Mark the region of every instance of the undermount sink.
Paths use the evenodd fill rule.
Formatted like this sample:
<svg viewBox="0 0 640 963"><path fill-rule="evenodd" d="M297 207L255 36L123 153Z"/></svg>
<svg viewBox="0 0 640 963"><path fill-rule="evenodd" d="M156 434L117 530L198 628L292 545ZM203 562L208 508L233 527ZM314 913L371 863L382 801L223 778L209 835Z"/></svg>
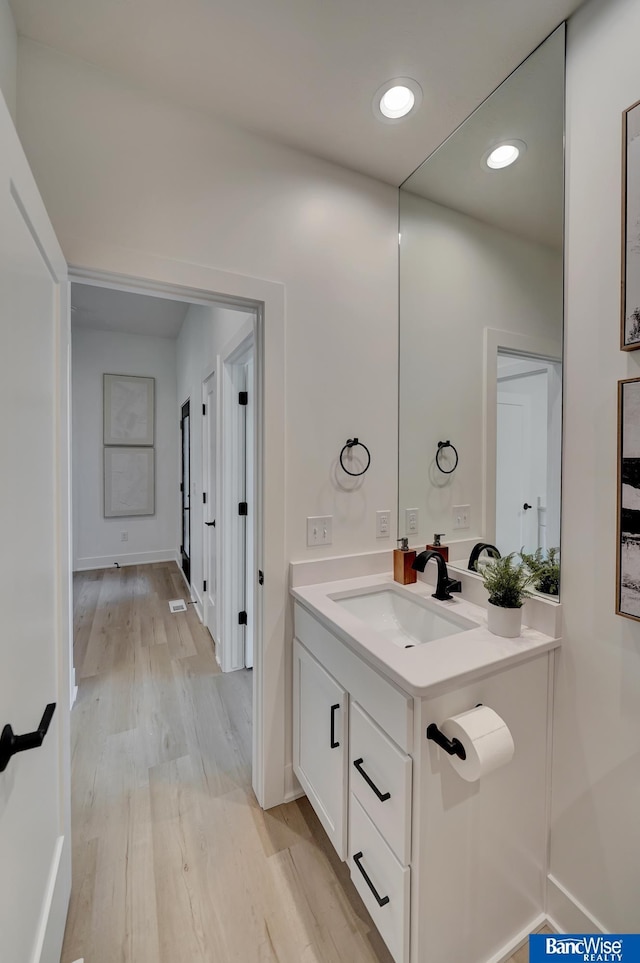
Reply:
<svg viewBox="0 0 640 963"><path fill-rule="evenodd" d="M407 597L387 586L377 590L340 596L331 596L332 600L398 647L406 648L422 644L451 635L477 628L477 624L459 615L444 611L428 599Z"/></svg>

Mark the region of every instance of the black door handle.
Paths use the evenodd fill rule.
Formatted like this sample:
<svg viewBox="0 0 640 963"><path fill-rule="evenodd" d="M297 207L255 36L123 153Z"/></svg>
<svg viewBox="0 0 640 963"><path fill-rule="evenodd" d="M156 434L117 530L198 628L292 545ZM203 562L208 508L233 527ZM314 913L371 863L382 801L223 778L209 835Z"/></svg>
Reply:
<svg viewBox="0 0 640 963"><path fill-rule="evenodd" d="M354 760L354 766L364 779L369 786L374 792L380 801L387 801L391 796L390 792L382 793L371 779L362 766L363 758Z"/></svg>
<svg viewBox="0 0 640 963"><path fill-rule="evenodd" d="M330 748L336 748L340 746L339 742L335 740L335 712L341 708L339 703L331 706L331 715L330 738Z"/></svg>
<svg viewBox="0 0 640 963"><path fill-rule="evenodd" d="M361 864L361 860L363 856L363 852L361 851L353 855L354 861L365 880L365 881L373 894L379 906L381 907L389 903L390 899L388 896L380 897L370 878Z"/></svg>
<svg viewBox="0 0 640 963"><path fill-rule="evenodd" d="M9 723L5 726L0 737L0 772L5 770L11 758L14 754L41 746L47 732L56 707L55 703L47 704L37 731L17 736Z"/></svg>
<svg viewBox="0 0 640 963"><path fill-rule="evenodd" d="M532 508L532 505L529 504L525 502L523 505L523 510L528 510Z"/></svg>
<svg viewBox="0 0 640 963"><path fill-rule="evenodd" d="M214 520L209 522L205 522L205 525L209 527L215 527L216 525L215 518Z"/></svg>

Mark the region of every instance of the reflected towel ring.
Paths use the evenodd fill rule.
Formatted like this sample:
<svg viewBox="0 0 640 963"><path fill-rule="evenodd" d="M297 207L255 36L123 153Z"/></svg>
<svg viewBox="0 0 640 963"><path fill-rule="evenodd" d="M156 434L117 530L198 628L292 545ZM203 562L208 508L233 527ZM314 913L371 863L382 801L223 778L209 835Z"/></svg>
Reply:
<svg viewBox="0 0 640 963"><path fill-rule="evenodd" d="M437 466L440 471L445 474L450 474L454 472L457 467L459 459L458 453L455 447L451 444L450 440L438 441L438 449L436 453L435 460ZM442 451L447 448L451 448L455 455L455 461L452 468L448 469L444 469L440 464L439 458Z"/></svg>
<svg viewBox="0 0 640 963"><path fill-rule="evenodd" d="M356 438L348 439L341 451L339 458L340 464L345 473L353 477L357 477L362 475L369 469L371 462L371 456L368 448ZM343 456L346 450L358 446L363 448L367 455L368 459L366 466L359 472L353 472L346 468L343 461Z"/></svg>

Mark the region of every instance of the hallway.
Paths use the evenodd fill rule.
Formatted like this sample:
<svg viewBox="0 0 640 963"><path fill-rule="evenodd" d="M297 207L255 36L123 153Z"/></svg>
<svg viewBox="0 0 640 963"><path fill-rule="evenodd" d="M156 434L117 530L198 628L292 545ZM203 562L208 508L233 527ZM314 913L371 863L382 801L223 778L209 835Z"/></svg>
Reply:
<svg viewBox="0 0 640 963"><path fill-rule="evenodd" d="M190 605L186 614L170 615L167 600L186 596L184 581L173 562L77 573L74 586L75 660L79 693L72 715L72 777L73 891L61 962L70 963L83 956L86 963L332 963L390 963L390 957L350 881L346 865L339 862L305 798L263 813L251 790L251 672L219 673L210 637Z"/></svg>

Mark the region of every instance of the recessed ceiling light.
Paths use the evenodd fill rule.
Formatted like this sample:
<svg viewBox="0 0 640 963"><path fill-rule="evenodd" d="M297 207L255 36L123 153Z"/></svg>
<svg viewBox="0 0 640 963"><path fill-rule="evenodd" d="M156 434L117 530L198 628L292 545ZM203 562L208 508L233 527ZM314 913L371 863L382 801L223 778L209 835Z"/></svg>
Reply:
<svg viewBox="0 0 640 963"><path fill-rule="evenodd" d="M517 139L513 139L501 143L491 148L484 156L482 162L483 166L492 170L498 170L509 166L515 162L527 149L527 145L522 141Z"/></svg>
<svg viewBox="0 0 640 963"><path fill-rule="evenodd" d="M398 78L388 81L379 88L374 97L373 106L374 112L379 119L385 122L395 122L402 119L421 104L422 96L422 90L417 82L409 78Z"/></svg>

